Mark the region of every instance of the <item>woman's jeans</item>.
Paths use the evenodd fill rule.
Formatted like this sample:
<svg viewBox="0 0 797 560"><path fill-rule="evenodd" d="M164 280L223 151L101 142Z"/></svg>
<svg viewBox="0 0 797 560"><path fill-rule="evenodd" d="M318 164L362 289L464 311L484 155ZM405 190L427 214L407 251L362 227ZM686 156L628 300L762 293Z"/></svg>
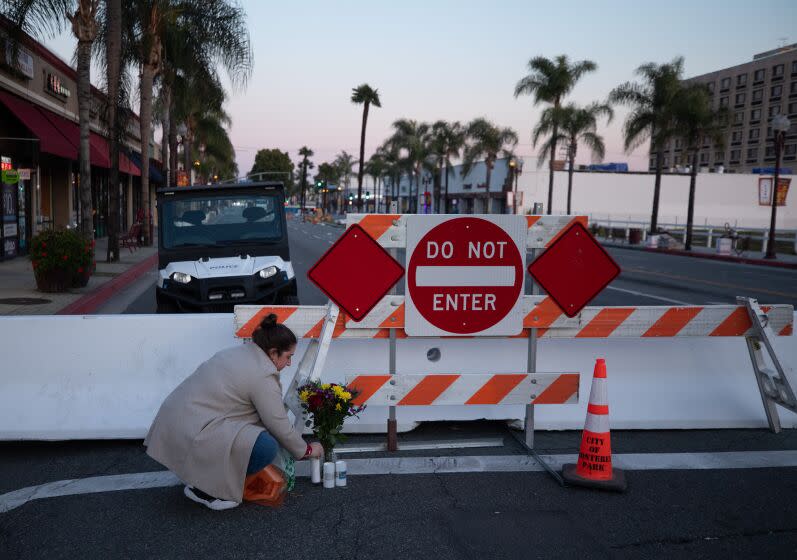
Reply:
<svg viewBox="0 0 797 560"><path fill-rule="evenodd" d="M278 452L279 447L275 439L265 431L261 431L253 447L250 458L246 474L250 475L261 470L273 462Z"/></svg>

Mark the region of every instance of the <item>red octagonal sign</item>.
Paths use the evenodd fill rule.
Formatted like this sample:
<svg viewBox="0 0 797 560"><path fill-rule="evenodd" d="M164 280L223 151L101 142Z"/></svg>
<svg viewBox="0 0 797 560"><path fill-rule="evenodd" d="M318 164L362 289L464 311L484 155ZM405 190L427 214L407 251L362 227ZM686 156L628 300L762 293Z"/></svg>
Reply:
<svg viewBox="0 0 797 560"><path fill-rule="evenodd" d="M576 315L615 278L620 274L620 268L606 251L581 223L577 222L567 230L528 267L529 272L568 317L572 317Z"/></svg>
<svg viewBox="0 0 797 560"><path fill-rule="evenodd" d="M410 253L407 270L407 315L406 328L408 334L424 336L443 334L460 335L491 334L517 334L523 328L517 305L523 289L524 275L524 260L521 251L525 244L525 220L512 220L513 216L497 216L491 219L470 217L453 218L449 217L426 217L417 224L408 222L408 249ZM507 318L513 312L512 321Z"/></svg>

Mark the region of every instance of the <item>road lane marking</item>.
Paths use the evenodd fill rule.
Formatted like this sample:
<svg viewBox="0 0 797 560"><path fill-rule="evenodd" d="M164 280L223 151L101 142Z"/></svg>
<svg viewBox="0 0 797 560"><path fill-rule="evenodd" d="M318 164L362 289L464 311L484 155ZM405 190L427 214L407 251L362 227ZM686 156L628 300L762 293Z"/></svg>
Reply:
<svg viewBox="0 0 797 560"><path fill-rule="evenodd" d="M496 455L488 456L414 457L347 459L348 475L425 474L491 472L540 472L545 469L532 457L525 455ZM797 467L797 450L772 451L699 453L642 453L614 454L612 458L614 466L628 470L711 470ZM151 472L93 477L82 479L63 480L24 488L0 495L0 513L8 512L34 500L57 497L119 491L169 487L183 484L176 475L168 471ZM553 469L560 470L563 464L576 462L577 454L540 455ZM305 462L296 463L296 476L309 477L309 464Z"/></svg>
<svg viewBox="0 0 797 560"><path fill-rule="evenodd" d="M623 267L622 272L631 272L639 274L658 276L677 280L681 280L693 283L697 283L720 287L732 290L752 291L753 292L776 296L792 298L797 298L797 293L783 292L754 287L742 286L720 282L705 280L684 276L644 270L636 268Z"/></svg>
<svg viewBox="0 0 797 560"><path fill-rule="evenodd" d="M633 290L625 289L612 286L607 286L606 289L611 290L627 293L639 296L662 301L679 305L694 305L687 302L650 294Z"/></svg>

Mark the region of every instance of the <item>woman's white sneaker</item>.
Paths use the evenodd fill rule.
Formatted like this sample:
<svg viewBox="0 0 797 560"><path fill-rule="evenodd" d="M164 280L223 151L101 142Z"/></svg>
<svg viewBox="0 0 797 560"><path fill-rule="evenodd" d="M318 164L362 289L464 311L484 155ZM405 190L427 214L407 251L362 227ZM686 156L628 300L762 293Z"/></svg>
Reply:
<svg viewBox="0 0 797 560"><path fill-rule="evenodd" d="M239 502L224 500L217 498L211 496L196 488L185 486L184 491L184 495L193 501L204 505L210 509L217 511L225 510L234 508L238 506Z"/></svg>

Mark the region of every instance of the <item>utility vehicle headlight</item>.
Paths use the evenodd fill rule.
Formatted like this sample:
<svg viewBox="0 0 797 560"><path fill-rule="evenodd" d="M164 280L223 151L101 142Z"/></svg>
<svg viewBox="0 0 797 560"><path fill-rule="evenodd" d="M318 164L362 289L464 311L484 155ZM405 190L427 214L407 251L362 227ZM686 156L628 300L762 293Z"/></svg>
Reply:
<svg viewBox="0 0 797 560"><path fill-rule="evenodd" d="M188 274L180 272L176 272L171 275L171 279L179 283L183 284L187 284L191 282L192 276Z"/></svg>
<svg viewBox="0 0 797 560"><path fill-rule="evenodd" d="M259 271L259 276L264 279L270 278L271 277L277 274L278 270L279 269L275 266L271 266L266 268Z"/></svg>

